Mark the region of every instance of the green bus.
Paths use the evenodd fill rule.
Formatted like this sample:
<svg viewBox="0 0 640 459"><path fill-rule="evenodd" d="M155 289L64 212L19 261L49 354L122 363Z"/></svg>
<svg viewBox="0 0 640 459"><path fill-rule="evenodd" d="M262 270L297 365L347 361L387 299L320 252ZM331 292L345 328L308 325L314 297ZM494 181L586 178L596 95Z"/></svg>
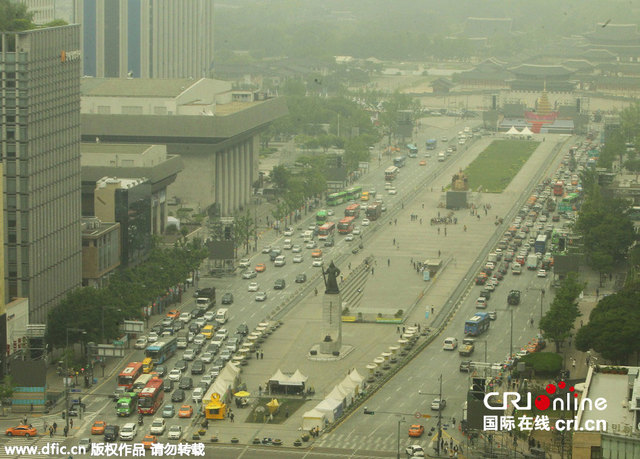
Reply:
<svg viewBox="0 0 640 459"><path fill-rule="evenodd" d="M321 210L316 213L316 225L319 226L323 225L327 220L328 215L326 210Z"/></svg>
<svg viewBox="0 0 640 459"><path fill-rule="evenodd" d="M562 199L558 206L558 212L568 212L578 210L578 201L581 196L577 193L572 193Z"/></svg>
<svg viewBox="0 0 640 459"><path fill-rule="evenodd" d="M349 195L347 200L352 200L356 201L360 199L363 190L362 186L355 186L350 188L345 192Z"/></svg>
<svg viewBox="0 0 640 459"><path fill-rule="evenodd" d="M117 401L116 408L117 415L120 417L127 417L133 414L137 411L138 401L138 394L133 392L129 392L131 393L126 393Z"/></svg>
<svg viewBox="0 0 640 459"><path fill-rule="evenodd" d="M336 206L345 202L349 200L348 197L348 193L347 191L343 191L341 192L333 193L328 195L327 198L326 202L328 206Z"/></svg>

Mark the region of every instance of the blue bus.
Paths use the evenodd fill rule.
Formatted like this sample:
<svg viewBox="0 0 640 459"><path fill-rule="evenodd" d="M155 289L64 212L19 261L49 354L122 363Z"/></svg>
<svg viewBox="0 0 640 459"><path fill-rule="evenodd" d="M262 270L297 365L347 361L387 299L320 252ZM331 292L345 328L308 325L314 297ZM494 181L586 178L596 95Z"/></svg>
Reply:
<svg viewBox="0 0 640 459"><path fill-rule="evenodd" d="M416 145L412 144L408 144L407 146L408 152L408 156L411 158L416 158L418 153L418 149Z"/></svg>
<svg viewBox="0 0 640 459"><path fill-rule="evenodd" d="M429 150L435 150L437 147L437 139L428 139L426 142L426 149Z"/></svg>
<svg viewBox="0 0 640 459"><path fill-rule="evenodd" d="M477 312L476 314L465 322L465 326L464 331L465 336L478 336L482 334L489 329L490 323L490 318L488 313L482 312Z"/></svg>
<svg viewBox="0 0 640 459"><path fill-rule="evenodd" d="M395 157L393 160L394 166L400 168L405 166L406 158L403 156L398 156L400 157Z"/></svg>
<svg viewBox="0 0 640 459"><path fill-rule="evenodd" d="M537 236L534 246L534 253L538 253L545 254L546 252L547 240L547 236L543 234Z"/></svg>
<svg viewBox="0 0 640 459"><path fill-rule="evenodd" d="M167 337L159 341L148 346L145 351L145 356L152 359L154 365L160 365L174 355L177 349L177 337Z"/></svg>

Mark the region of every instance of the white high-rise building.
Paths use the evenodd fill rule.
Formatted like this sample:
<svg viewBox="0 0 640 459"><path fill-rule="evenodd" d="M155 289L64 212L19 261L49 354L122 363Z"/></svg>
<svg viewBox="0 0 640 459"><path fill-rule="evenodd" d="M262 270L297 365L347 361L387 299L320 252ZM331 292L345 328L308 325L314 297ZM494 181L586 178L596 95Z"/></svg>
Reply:
<svg viewBox="0 0 640 459"><path fill-rule="evenodd" d="M75 0L75 22L80 23L83 29L83 73L87 76L103 77L166 78L198 78L210 76L213 63L213 33L214 7L213 0Z"/></svg>
<svg viewBox="0 0 640 459"><path fill-rule="evenodd" d="M35 13L34 14L33 22L39 25L45 24L54 20L55 18L55 0L20 0L20 2L26 4L29 12Z"/></svg>

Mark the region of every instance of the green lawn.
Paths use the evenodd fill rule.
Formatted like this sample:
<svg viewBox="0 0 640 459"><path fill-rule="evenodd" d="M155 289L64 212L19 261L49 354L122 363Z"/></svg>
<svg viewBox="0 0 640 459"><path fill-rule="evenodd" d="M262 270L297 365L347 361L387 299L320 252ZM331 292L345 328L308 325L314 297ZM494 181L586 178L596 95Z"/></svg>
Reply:
<svg viewBox="0 0 640 459"><path fill-rule="evenodd" d="M304 398L288 398L277 396L273 396L271 397L262 397L253 403L245 421L249 423L260 423L269 422L275 424L279 424L283 422L289 417L293 415L306 401ZM265 406L274 398L276 398L280 404L278 411L273 415L273 421L268 421L269 413L268 408ZM248 411L245 409L232 408L239 417L239 413ZM265 409L263 410L257 409L260 407Z"/></svg>
<svg viewBox="0 0 640 459"><path fill-rule="evenodd" d="M464 171L467 176L470 191L477 191L481 187L484 192L500 193L504 190L538 146L539 142L518 140L496 140L491 143Z"/></svg>

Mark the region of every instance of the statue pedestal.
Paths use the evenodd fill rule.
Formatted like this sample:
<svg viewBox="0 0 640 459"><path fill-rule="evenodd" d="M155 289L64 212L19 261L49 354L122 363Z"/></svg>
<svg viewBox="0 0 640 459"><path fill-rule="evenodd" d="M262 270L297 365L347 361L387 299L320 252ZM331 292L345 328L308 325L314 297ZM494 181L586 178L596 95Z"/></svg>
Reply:
<svg viewBox="0 0 640 459"><path fill-rule="evenodd" d="M335 352L340 352L342 345L342 338L341 327L342 321L341 317L342 313L341 293L324 293L322 306L322 333L320 337L320 353L325 354L332 354Z"/></svg>

